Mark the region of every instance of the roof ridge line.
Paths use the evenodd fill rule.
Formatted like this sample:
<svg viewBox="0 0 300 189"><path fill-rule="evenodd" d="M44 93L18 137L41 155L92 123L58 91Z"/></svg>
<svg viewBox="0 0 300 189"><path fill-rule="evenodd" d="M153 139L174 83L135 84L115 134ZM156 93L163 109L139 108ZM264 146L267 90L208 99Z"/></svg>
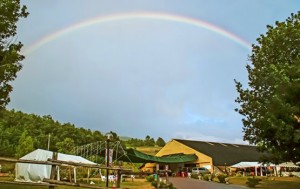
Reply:
<svg viewBox="0 0 300 189"><path fill-rule="evenodd" d="M218 144L233 145L248 146L254 146L256 145L245 144L231 143L223 142L209 141L198 140L188 139L178 139L174 138L171 140L175 140L190 141L198 142L213 143Z"/></svg>

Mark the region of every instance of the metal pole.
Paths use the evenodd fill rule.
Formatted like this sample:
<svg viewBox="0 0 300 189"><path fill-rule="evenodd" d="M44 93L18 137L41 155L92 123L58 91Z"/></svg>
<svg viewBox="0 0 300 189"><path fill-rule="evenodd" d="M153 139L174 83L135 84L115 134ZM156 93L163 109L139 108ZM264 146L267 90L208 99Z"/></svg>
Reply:
<svg viewBox="0 0 300 189"><path fill-rule="evenodd" d="M107 138L106 146L107 144L106 149L107 150L106 154L107 152L106 157L107 158L106 165L107 166L106 173L106 188L108 188L108 183L109 171L108 166L109 168L109 138Z"/></svg>

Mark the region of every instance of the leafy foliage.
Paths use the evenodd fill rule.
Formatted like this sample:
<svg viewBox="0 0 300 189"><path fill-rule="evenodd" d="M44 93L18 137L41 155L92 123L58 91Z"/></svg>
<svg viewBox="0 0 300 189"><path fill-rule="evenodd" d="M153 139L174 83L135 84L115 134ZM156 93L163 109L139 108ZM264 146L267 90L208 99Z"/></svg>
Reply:
<svg viewBox="0 0 300 189"><path fill-rule="evenodd" d="M226 183L225 178L229 177L225 174L221 174L217 176L218 179L220 183Z"/></svg>
<svg viewBox="0 0 300 189"><path fill-rule="evenodd" d="M144 146L144 140L135 138L131 138L130 140L126 141L126 143L128 146L135 147Z"/></svg>
<svg viewBox="0 0 300 189"><path fill-rule="evenodd" d="M145 177L148 183L149 182L153 182L154 180L154 175L149 175Z"/></svg>
<svg viewBox="0 0 300 189"><path fill-rule="evenodd" d="M3 110L0 117L0 127L1 131L0 136L0 156L16 156L20 149L20 144L24 141L28 142L29 139L25 140L23 136L24 132L27 138L31 136L32 140L34 149L39 148L43 149L47 149L48 141L48 135L51 134L50 150L56 151L61 150L59 151L69 152L73 146L77 146L86 144L98 141L105 141L105 136L98 131L91 131L90 129L78 128L73 125L74 124L66 123L62 124L57 121L54 121L51 116L40 116L32 114L26 114L19 111L9 110Z"/></svg>
<svg viewBox="0 0 300 189"><path fill-rule="evenodd" d="M158 137L157 142L156 140L156 145L160 147L166 146L164 145L166 144L165 141L160 137Z"/></svg>
<svg viewBox="0 0 300 189"><path fill-rule="evenodd" d="M216 176L213 174L204 174L203 176L203 180L209 181L214 180L212 179Z"/></svg>
<svg viewBox="0 0 300 189"><path fill-rule="evenodd" d="M172 183L160 182L159 181L159 186L156 185L158 184L157 181L152 181L151 184L153 186L156 188L172 189L176 189L176 187L174 187Z"/></svg>
<svg viewBox="0 0 300 189"><path fill-rule="evenodd" d="M151 138L148 134L145 139L144 144L146 146L155 146L155 142L153 138Z"/></svg>
<svg viewBox="0 0 300 189"><path fill-rule="evenodd" d="M99 131L91 131L90 129L80 128L70 123L60 123L54 120L50 115L40 116L33 114L27 114L20 111L10 110L5 110L5 109L0 112L0 156L12 157L15 156L20 157L36 148L44 149L48 149L48 142L49 134L51 135L50 140L50 150L65 153L71 153L74 147L91 143L98 141L106 141L106 136ZM121 144L124 149L128 144L130 147L137 146L144 146L144 140L138 139L132 139L125 142L121 140ZM119 136L115 132L111 132L114 140L119 140ZM131 143L127 142L131 141Z"/></svg>
<svg viewBox="0 0 300 189"><path fill-rule="evenodd" d="M131 147L140 147L145 146L152 147L156 145L160 147L163 147L165 145L165 141L160 137L159 136L156 142L155 142L154 138L152 138L148 135L147 135L144 140L135 138L130 138L132 139L128 140L125 142L126 146Z"/></svg>
<svg viewBox="0 0 300 189"><path fill-rule="evenodd" d="M20 158L21 157L34 150L33 143L34 145L32 137L28 135L27 131L25 130L22 134L19 140L19 143L16 148L16 157Z"/></svg>
<svg viewBox="0 0 300 189"><path fill-rule="evenodd" d="M258 185L261 180L262 179L259 179L254 177L252 178L248 178L248 181L246 182L247 186L252 187L250 188L254 188L257 184Z"/></svg>
<svg viewBox="0 0 300 189"><path fill-rule="evenodd" d="M12 81L16 78L16 73L21 70L22 66L20 63L25 57L19 53L23 45L20 42L16 43L14 42L14 38L16 34L17 27L16 24L19 19L20 18L29 16L27 11L26 13L26 6L20 6L20 0L5 0L0 2L0 110L4 108L8 104L10 100L9 95L13 88L10 83Z"/></svg>
<svg viewBox="0 0 300 189"><path fill-rule="evenodd" d="M58 150L58 152L69 154L71 154L73 149L75 146L74 140L70 138L65 138L62 142L58 142L57 141L56 146Z"/></svg>
<svg viewBox="0 0 300 189"><path fill-rule="evenodd" d="M262 35L257 39L258 45L252 45L252 54L250 58L252 65L246 65L249 80L247 89L243 89L242 84L236 81L236 86L239 96L236 100L240 107L237 111L244 116L243 120L244 140L248 140L252 144L257 144L260 150L269 152L274 155L272 161L276 162L287 161L292 161L296 162L300 161L300 13L296 14L292 14L285 22L276 22L276 26L267 26L268 31L266 35Z"/></svg>

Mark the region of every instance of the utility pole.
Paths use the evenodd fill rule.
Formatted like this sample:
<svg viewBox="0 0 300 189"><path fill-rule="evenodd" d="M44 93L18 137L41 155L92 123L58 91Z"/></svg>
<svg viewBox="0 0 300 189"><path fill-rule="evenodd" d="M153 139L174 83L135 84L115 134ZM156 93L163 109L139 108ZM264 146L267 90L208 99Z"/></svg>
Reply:
<svg viewBox="0 0 300 189"><path fill-rule="evenodd" d="M49 132L48 139L48 148L47 148L49 152L50 144L50 138L51 136Z"/></svg>
<svg viewBox="0 0 300 189"><path fill-rule="evenodd" d="M108 188L108 183L109 179L108 181L109 173L109 168L108 168L110 165L110 161L109 163L110 159L110 152L109 145L110 139L111 139L113 135L111 133L107 133L109 134L106 134L107 138L106 143L106 159L107 157L106 162L106 168L107 166L106 171L106 188Z"/></svg>

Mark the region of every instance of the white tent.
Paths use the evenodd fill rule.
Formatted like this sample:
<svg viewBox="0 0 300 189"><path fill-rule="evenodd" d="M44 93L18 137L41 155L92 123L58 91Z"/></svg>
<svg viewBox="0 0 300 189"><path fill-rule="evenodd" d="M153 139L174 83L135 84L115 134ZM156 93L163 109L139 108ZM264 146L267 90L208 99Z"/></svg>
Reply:
<svg viewBox="0 0 300 189"><path fill-rule="evenodd" d="M262 166L262 164L257 162L242 162L235 164L230 167L237 168L243 168L254 167L258 167Z"/></svg>
<svg viewBox="0 0 300 189"><path fill-rule="evenodd" d="M282 167L295 168L299 168L299 166L298 166L292 162L284 162L286 163L282 163L277 166Z"/></svg>
<svg viewBox="0 0 300 189"><path fill-rule="evenodd" d="M259 169L260 171L260 175L263 175L262 168L263 167L270 166L274 167L276 165L272 164L264 164L257 162L242 162L235 164L230 167L235 168L248 168L253 167L255 172L256 173L254 173L256 177L258 173L257 172L257 168L261 168Z"/></svg>
<svg viewBox="0 0 300 189"><path fill-rule="evenodd" d="M284 162L286 163L282 163L276 166L276 169L281 171L281 175L284 176L288 176L293 175L299 177L300 177L300 173L299 171L300 167L295 164L292 162Z"/></svg>
<svg viewBox="0 0 300 189"><path fill-rule="evenodd" d="M266 166L270 166L274 168L274 175L277 175L280 169L281 171L283 167L285 171L286 169L287 168L298 168L300 167L291 162L282 163L278 165L272 164L265 164L265 165L261 163L255 162L241 162L231 166L233 168L245 168L254 167L255 173L256 176L257 174L257 168ZM280 173L283 174L281 175L287 176L291 174L295 175L300 177L300 173L298 172L293 172L291 173L289 172L284 171ZM262 170L261 168L260 170ZM262 173L261 174L262 176Z"/></svg>
<svg viewBox="0 0 300 189"><path fill-rule="evenodd" d="M18 181L29 181L40 182L45 178L50 178L51 169L51 165L32 164L28 163L16 163L15 172L16 170L16 176L15 180ZM50 158L51 159L53 155L53 151L41 150L43 149L38 149L26 155L19 159L25 160L29 160L46 161ZM96 163L90 161L82 157L78 156L59 153L57 159L63 161L67 161L77 163L82 163L95 165Z"/></svg>

